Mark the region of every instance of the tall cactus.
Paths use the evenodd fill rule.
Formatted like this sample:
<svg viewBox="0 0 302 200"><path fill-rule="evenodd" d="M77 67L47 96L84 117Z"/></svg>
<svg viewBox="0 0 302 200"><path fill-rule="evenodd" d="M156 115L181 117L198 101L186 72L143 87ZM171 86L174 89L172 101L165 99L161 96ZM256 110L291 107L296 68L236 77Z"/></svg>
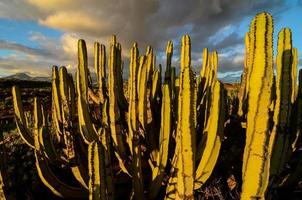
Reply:
<svg viewBox="0 0 302 200"><path fill-rule="evenodd" d="M78 116L79 126L80 132L85 142L88 144L96 139L97 139L97 131L93 123L92 122L89 112L88 93L88 70L87 51L86 44L84 40L79 40L78 43L78 58L77 79L77 83L78 105Z"/></svg>
<svg viewBox="0 0 302 200"><path fill-rule="evenodd" d="M16 125L19 133L21 137L26 144L32 148L34 148L34 140L33 135L28 128L26 122L22 104L20 92L18 87L14 86L12 89L13 103L15 119Z"/></svg>
<svg viewBox="0 0 302 200"><path fill-rule="evenodd" d="M106 75L106 50L104 45L102 43L101 45L97 42L95 42L94 45L94 67L96 75L98 86L98 90L96 94L95 94L91 88L88 88L88 94L91 99L95 102L99 104L102 103L103 105L106 94L106 87L105 83Z"/></svg>
<svg viewBox="0 0 302 200"><path fill-rule="evenodd" d="M142 199L144 196L143 181L142 177L141 158L141 153L139 145L139 123L138 112L139 114L138 105L137 81L138 75L137 77L138 67L138 50L137 45L135 42L130 53L131 57L130 62L130 70L128 86L129 92L129 101L128 122L128 126L129 132L128 139L128 143L133 156L133 161L132 167L133 175L133 179L134 197L137 199Z"/></svg>
<svg viewBox="0 0 302 200"><path fill-rule="evenodd" d="M117 37L113 36L112 37L110 45L109 62L108 64L109 72L108 82L109 88L108 94L109 92L109 111L110 129L113 145L117 154L123 158L125 158L126 151L125 146L123 141L123 137L121 129L121 124L118 123L121 119L121 115L120 110L118 104L118 99L117 92L118 94L117 79L117 71L116 69L120 67L117 62L117 56L118 52L116 38Z"/></svg>
<svg viewBox="0 0 302 200"><path fill-rule="evenodd" d="M253 49L254 53L251 62L251 71L249 79L250 84L249 88L249 92L247 120L246 141L244 152L243 168L242 175L243 182L242 187L241 199L264 199L264 195L268 182L270 159L269 143L270 129L269 109L271 104L271 88L273 80L273 30L273 21L271 15L265 12L256 15L251 24L250 29L250 34L251 38L250 45Z"/></svg>
<svg viewBox="0 0 302 200"><path fill-rule="evenodd" d="M274 112L274 126L272 134L275 138L273 150L272 154L271 167L271 171L270 169L271 176L275 176L280 173L287 159L290 146L290 140L291 136L290 133L292 129L291 118L292 106L294 102L295 84L293 86L293 82L297 78L293 78L292 59L292 44L291 29L285 28L279 32L278 39L277 66L276 93L276 100Z"/></svg>
<svg viewBox="0 0 302 200"><path fill-rule="evenodd" d="M194 118L195 118L193 110L195 110L193 100L195 84L194 76L193 72L191 68L191 45L189 36L185 35L182 39L181 56L181 63L180 84L178 102L178 114L177 137L177 141L179 145L177 165L177 178L176 195L176 199L194 199L193 192L194 188L195 166L195 131Z"/></svg>
<svg viewBox="0 0 302 200"><path fill-rule="evenodd" d="M225 103L224 92L222 84L218 81L216 81L213 86L212 91L212 99L209 118L206 126L203 135L206 139L205 145L203 147L201 158L198 165L196 172L195 179L195 190L201 187L209 177L211 174L217 161L222 141L223 137L223 133L225 118L225 107L226 107Z"/></svg>
<svg viewBox="0 0 302 200"><path fill-rule="evenodd" d="M171 116L171 95L170 91L169 84L164 84L162 88L163 97L162 98L161 119L161 123L159 139L160 148L159 149L159 155L157 156L156 165L152 171L152 181L150 189L150 193L149 195L150 199L155 199L159 191L165 174L165 170L168 160L168 153L171 130L172 129L171 124L172 119Z"/></svg>
<svg viewBox="0 0 302 200"><path fill-rule="evenodd" d="M245 36L245 52L244 65L244 69L242 75L242 76L239 93L238 95L239 101L239 105L238 112L239 116L242 116L246 114L247 102L248 84L249 74L248 76L249 70L250 68L248 58L249 60L249 42L250 38L249 37L249 33L246 33Z"/></svg>

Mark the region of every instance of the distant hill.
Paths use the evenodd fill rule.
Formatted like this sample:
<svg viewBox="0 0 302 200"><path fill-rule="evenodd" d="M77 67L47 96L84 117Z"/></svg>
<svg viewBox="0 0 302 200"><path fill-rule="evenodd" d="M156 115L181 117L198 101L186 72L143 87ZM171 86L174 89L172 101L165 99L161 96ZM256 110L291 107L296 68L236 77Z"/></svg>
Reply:
<svg viewBox="0 0 302 200"><path fill-rule="evenodd" d="M0 78L2 79L11 80L15 80L30 81L40 81L49 82L51 81L51 77L32 77L25 73L16 73L16 74L5 77Z"/></svg>

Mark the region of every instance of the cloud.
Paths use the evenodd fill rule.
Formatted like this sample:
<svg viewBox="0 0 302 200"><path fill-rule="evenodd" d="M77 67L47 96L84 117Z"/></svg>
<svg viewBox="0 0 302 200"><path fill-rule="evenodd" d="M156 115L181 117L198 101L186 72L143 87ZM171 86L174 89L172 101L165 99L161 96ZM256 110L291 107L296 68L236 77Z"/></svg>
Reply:
<svg viewBox="0 0 302 200"><path fill-rule="evenodd" d="M21 44L14 43L4 40L0 40L0 49L6 49L16 51L22 52L27 54L34 55L48 56L52 53L49 52L45 49L32 48Z"/></svg>
<svg viewBox="0 0 302 200"><path fill-rule="evenodd" d="M268 0L258 1L248 0L244 1L240 0L188 0L184 2L183 0L166 0L162 1L158 0L92 0L88 1L84 0L3 0L0 4L0 16L8 18L27 19L35 21L43 25L56 29L62 30L64 33L58 42L45 38L44 42L40 42L41 47L46 49L52 55L45 60L50 61L57 59L57 61L65 65L76 66L77 38L84 38L87 42L89 50L90 60L93 52L92 47L93 41L97 40L107 45L111 34L117 34L118 40L123 45L123 54L126 58L134 41L137 41L141 52L145 52L146 46L150 44L154 47L158 59L157 63L164 64L165 55L164 57L165 46L168 40L173 40L175 49L174 57L172 65L179 67L179 61L180 39L183 34L190 34L192 46L192 64L198 68L201 64L202 48L207 47L212 50L217 49L221 57L219 58L220 72L241 70L243 66L243 61L237 58L242 57L244 40L242 35L238 33L239 27L243 20L265 10L270 11L276 19L288 6L285 1L277 0ZM36 39L37 43L43 39L41 37ZM47 42L47 46L42 44ZM56 42L57 46L52 43ZM28 54L30 50L26 50ZM224 57L224 54L229 56Z"/></svg>

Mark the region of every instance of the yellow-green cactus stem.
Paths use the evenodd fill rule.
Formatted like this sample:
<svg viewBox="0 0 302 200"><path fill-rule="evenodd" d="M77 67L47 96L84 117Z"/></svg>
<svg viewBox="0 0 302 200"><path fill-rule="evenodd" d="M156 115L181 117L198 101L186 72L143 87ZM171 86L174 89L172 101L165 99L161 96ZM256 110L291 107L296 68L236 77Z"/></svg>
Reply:
<svg viewBox="0 0 302 200"><path fill-rule="evenodd" d="M144 199L144 190L142 173L141 162L141 152L139 138L139 115L138 117L139 111L138 105L139 100L138 99L137 88L137 84L138 60L138 50L137 45L135 42L131 50L130 57L131 55L130 62L130 66L129 85L128 90L129 88L129 99L128 122L128 131L129 129L128 143L133 156L132 167L133 174L132 172L133 183L134 197L136 199ZM142 71L142 76L141 80L146 80L147 71L147 65L143 62ZM143 56L142 59L146 59ZM143 89L143 87L139 89Z"/></svg>
<svg viewBox="0 0 302 200"><path fill-rule="evenodd" d="M78 111L78 115L79 127L81 135L82 136L84 141L88 144L96 139L97 139L97 132L95 127L91 120L90 113L89 114L88 92L88 70L87 55L87 51L86 44L84 40L80 39L78 42L78 62L77 75L77 79Z"/></svg>
<svg viewBox="0 0 302 200"><path fill-rule="evenodd" d="M269 143L270 133L270 118L271 90L273 79L273 21L270 14L264 12L256 15L256 16L252 21L250 28L251 41L249 46L254 47L254 57L251 63L250 81L247 118L246 141L244 152L244 160L243 160L245 167L243 168L242 175L243 182L242 187L241 199L264 199L264 195L268 184L270 159Z"/></svg>
<svg viewBox="0 0 302 200"><path fill-rule="evenodd" d="M57 66L53 66L52 69L52 120L54 131L56 135L58 141L61 141L62 134L61 129L62 131L62 113L60 105L61 99L59 89L59 77L58 68Z"/></svg>
<svg viewBox="0 0 302 200"><path fill-rule="evenodd" d="M288 152L290 147L291 128L291 112L293 101L292 103L293 94L294 90L292 73L292 43L291 30L287 28L283 28L278 35L277 67L276 92L276 100L274 112L274 126L272 134L275 138L273 147L271 163L270 172L271 176L275 176L279 174L283 168L288 156Z"/></svg>
<svg viewBox="0 0 302 200"><path fill-rule="evenodd" d="M78 188L72 187L64 183L60 180L55 175L50 168L47 160L41 152L35 151L36 162L36 166L38 173L39 176L44 185L51 190L52 193L62 198L81 199L86 198L88 194L82 188Z"/></svg>
<svg viewBox="0 0 302 200"><path fill-rule="evenodd" d="M101 128L100 132L102 147L104 151L104 155L105 171L106 191L107 199L111 200L115 199L115 196L114 179L112 167L110 144L110 134L108 130L108 124L105 126L107 127ZM105 104L108 102L106 101L103 103Z"/></svg>
<svg viewBox="0 0 302 200"><path fill-rule="evenodd" d="M298 62L298 52L297 48L292 48L292 90L293 90L291 98L291 102L295 102L296 100L298 87L297 82L297 78Z"/></svg>
<svg viewBox="0 0 302 200"><path fill-rule="evenodd" d="M8 187L9 182L8 181L8 177L6 161L6 157L5 144L3 138L3 131L1 126L0 128L0 199L6 200L6 194ZM2 125L1 123L0 125ZM9 199L8 197L7 199Z"/></svg>
<svg viewBox="0 0 302 200"><path fill-rule="evenodd" d="M70 100L69 98L70 104L70 111L71 119L73 122L76 118L76 106L75 95L76 97L75 90L75 86L73 80L72 74L69 73L67 78L69 94Z"/></svg>
<svg viewBox="0 0 302 200"><path fill-rule="evenodd" d="M194 189L195 167L195 128L194 120L195 118L193 109L195 109L193 100L195 84L194 75L191 68L191 48L190 39L188 35L182 36L181 59L181 66L179 90L178 105L178 114L177 135L177 139L179 143L179 148L177 164L177 178L176 195L176 199L194 199L193 193Z"/></svg>
<svg viewBox="0 0 302 200"><path fill-rule="evenodd" d="M148 78L147 80L148 72L148 66L149 64L152 60L151 54L149 54L149 55L141 57L140 61L140 65L139 67L141 70L138 94L138 105L139 121L143 130L145 130L147 122L147 84Z"/></svg>
<svg viewBox="0 0 302 200"><path fill-rule="evenodd" d="M297 118L296 121L296 127L297 127L295 139L293 143L292 142L292 147L293 151L297 151L298 146L299 147L301 139L302 121L302 69L300 69L299 72L299 82L297 95L296 110L295 117ZM302 175L302 162L301 158L298 162L290 172L291 173L287 174L280 184L281 187L286 188L293 187L293 185L299 181L299 179Z"/></svg>
<svg viewBox="0 0 302 200"><path fill-rule="evenodd" d="M117 97L118 103L121 109L126 110L128 109L128 103L125 97L123 87L123 71L122 52L122 48L120 43L116 43L116 67L117 85Z"/></svg>
<svg viewBox="0 0 302 200"><path fill-rule="evenodd" d="M105 167L105 162L104 153L102 145L99 141L95 141L91 143L90 143L88 147L88 159L89 179L89 200L103 200L107 199L106 196L106 188Z"/></svg>
<svg viewBox="0 0 302 200"><path fill-rule="evenodd" d="M87 172L84 166L83 165L85 164L80 162L78 156L79 158L80 154L76 152L75 141L74 143L75 137L74 139L75 135L72 128L73 124L72 118L73 118L71 110L71 99L69 87L69 84L71 84L69 80L67 71L66 67L61 67L59 70L59 80L60 80L59 84L60 88L61 104L63 128L62 130L65 145L63 150L70 164L71 162L71 170L73 174L76 179L83 187L88 189L88 183Z"/></svg>
<svg viewBox="0 0 302 200"><path fill-rule="evenodd" d="M161 76L160 71L160 69L156 69L154 72L152 80L152 85L151 100L152 102L156 101L156 97L157 98L159 94L158 95L161 86L160 83Z"/></svg>
<svg viewBox="0 0 302 200"><path fill-rule="evenodd" d="M133 139L133 135L138 131L138 120L137 116L138 112L138 103L137 84L137 78L138 64L138 59L139 51L138 53L137 43L134 43L134 44L131 50L130 57L130 70L128 84L129 101L128 116L128 127L129 131L128 136L128 140L127 142L129 146L129 148L132 154L133 147L132 144Z"/></svg>
<svg viewBox="0 0 302 200"><path fill-rule="evenodd" d="M161 116L161 123L159 139L159 155L157 156L156 165L152 172L152 182L150 187L149 198L151 199L155 199L158 194L159 191L165 174L165 169L167 164L168 158L168 153L169 145L171 130L171 96L170 89L168 84L164 84L162 90L163 95L162 99Z"/></svg>
<svg viewBox="0 0 302 200"><path fill-rule="evenodd" d="M204 184L211 174L213 170L218 158L223 137L223 133L225 118L225 101L223 87L222 83L216 81L213 86L212 92L212 99L209 118L202 137L206 137L206 141L202 153L201 160L200 160L196 171L195 180L195 186L194 184L195 190L199 188Z"/></svg>
<svg viewBox="0 0 302 200"><path fill-rule="evenodd" d="M63 130L63 134L65 146L65 154L67 155L68 159L74 159L75 155L73 141L73 136L71 132L71 126L72 126L71 122L70 110L71 112L69 100L70 100L68 85L68 77L67 70L64 66L59 69L59 74L60 84L59 82L60 87L61 105L62 114Z"/></svg>
<svg viewBox="0 0 302 200"><path fill-rule="evenodd" d="M88 194L82 189L69 186L59 180L49 167L48 161L46 157L44 155L42 151L40 143L39 132L43 130L43 123L41 105L36 97L34 100L34 137L36 164L37 171L40 178L44 185L50 189L52 193L62 198L66 198L79 199L85 198Z"/></svg>
<svg viewBox="0 0 302 200"><path fill-rule="evenodd" d="M292 150L293 152L296 151L297 147L298 149L300 144L299 144L301 136L302 121L301 120L302 98L302 72L300 69L299 72L299 84L295 83L295 85L297 88L295 93L296 93L295 101L295 105L294 109L296 109L297 110L293 112L297 114L293 114L296 119L295 121L296 123L296 128L295 130L296 134L294 137L294 139L291 145L292 145ZM295 48L293 48L293 69L297 70L297 64L298 56L297 49ZM294 79L294 74L293 77Z"/></svg>
<svg viewBox="0 0 302 200"><path fill-rule="evenodd" d="M200 73L200 77L203 78L205 75L205 71L208 66L208 57L209 53L207 48L205 48L203 49L203 53L202 57L203 55L202 66Z"/></svg>
<svg viewBox="0 0 302 200"><path fill-rule="evenodd" d="M172 41L168 41L166 48L166 62L165 77L165 81L167 80L171 80L170 79L171 71L170 73L172 60L173 52L173 43Z"/></svg>
<svg viewBox="0 0 302 200"><path fill-rule="evenodd" d="M20 135L24 142L32 148L34 148L34 137L33 135L28 128L26 122L23 108L21 98L20 92L18 87L17 86L13 86L12 89L13 103L14 111L14 115L16 123L17 128Z"/></svg>
<svg viewBox="0 0 302 200"><path fill-rule="evenodd" d="M113 145L117 154L123 159L125 158L126 152L122 133L121 129L121 125L119 122L121 119L120 112L118 104L118 99L117 92L118 94L117 85L117 75L116 71L117 65L117 53L118 49L117 48L116 38L117 37L113 36L112 37L110 45L110 49L108 65L109 73L108 82L109 90L108 88L109 104L109 112L110 128Z"/></svg>
<svg viewBox="0 0 302 200"><path fill-rule="evenodd" d="M247 32L245 35L245 51L244 64L244 68L241 80L239 93L238 95L239 101L239 105L238 112L239 116L243 116L245 114L246 110L246 95L247 91L248 73L249 67L248 63L249 51L249 35Z"/></svg>
<svg viewBox="0 0 302 200"><path fill-rule="evenodd" d="M95 103L99 104L104 102L105 90L105 74L106 56L106 52L105 47L103 44L101 45L97 42L95 42L94 45L94 67L96 75L98 86L98 90L96 94L93 92L92 88L88 88L88 92L89 96Z"/></svg>

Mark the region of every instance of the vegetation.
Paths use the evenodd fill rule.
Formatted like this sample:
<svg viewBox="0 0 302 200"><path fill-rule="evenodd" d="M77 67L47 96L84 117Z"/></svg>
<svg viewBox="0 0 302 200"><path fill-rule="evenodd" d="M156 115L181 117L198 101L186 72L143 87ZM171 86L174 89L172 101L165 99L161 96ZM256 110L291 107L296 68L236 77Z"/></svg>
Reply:
<svg viewBox="0 0 302 200"><path fill-rule="evenodd" d="M126 91L123 76L122 46L112 35L107 62L105 46L96 42L94 46L94 67L97 78L97 87L93 87L88 67L87 50L84 39L78 40L78 65L75 82L65 67L52 66L51 106L47 106L41 97L34 97L32 113L26 112L21 97L19 86L12 86L14 114L17 129L21 137L30 150L29 157L34 157L37 174L44 185L56 196L65 199L151 199L209 199L205 186L218 181L210 177L232 159L239 160L236 170L242 171L241 176L234 174L228 178L229 196L222 195L213 184L212 198L247 199L275 199L278 192L296 186L302 176L301 139L302 71L299 72L299 85L297 85L297 50L292 47L291 31L287 28L281 30L278 37L277 74L274 76L273 49L273 19L269 13L260 13L252 20L249 32L245 36L246 53L242 78L239 86L226 88L217 78L218 62L218 53L204 48L202 67L197 77L191 64L191 43L189 35L183 35L181 43L180 72L177 76L171 64L173 53L173 43L169 41L166 48L166 64L164 75L160 64L157 69L155 54L150 46L140 56L137 43L133 44L130 54L130 68ZM1 147L0 167L1 199L6 199L7 175L3 141ZM233 164L225 167L234 168Z"/></svg>

